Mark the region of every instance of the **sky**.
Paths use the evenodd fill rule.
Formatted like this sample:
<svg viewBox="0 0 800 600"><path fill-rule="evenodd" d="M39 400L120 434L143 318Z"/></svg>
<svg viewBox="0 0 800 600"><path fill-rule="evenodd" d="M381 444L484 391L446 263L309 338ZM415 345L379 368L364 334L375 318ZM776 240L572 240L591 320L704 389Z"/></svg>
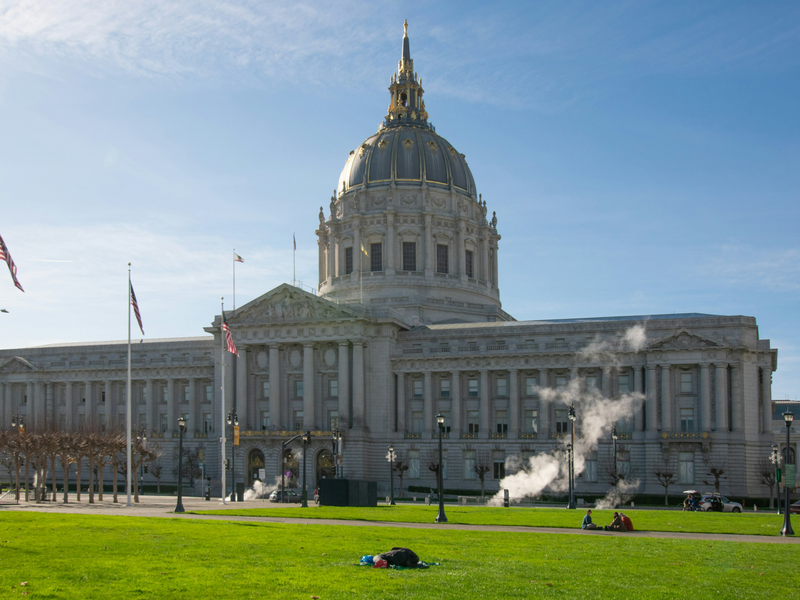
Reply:
<svg viewBox="0 0 800 600"><path fill-rule="evenodd" d="M317 211L328 203L349 152L376 131L387 109L389 80L400 58L403 20L408 18L412 57L424 85L426 105L438 133L465 154L481 194L498 218L502 307L519 320L696 312L757 317L760 337L780 349L773 398L800 397L800 243L798 236L800 179L800 4L792 2L685 1L359 2L297 2L186 0L0 0L0 231L16 263L23 294L3 269L0 277L0 343L2 349L55 343L126 339L128 261L148 338L196 336L219 314L221 295L232 306L232 249L246 259L236 270L236 304L240 306L292 278L292 231L297 237L296 278L311 287L317 283Z"/></svg>

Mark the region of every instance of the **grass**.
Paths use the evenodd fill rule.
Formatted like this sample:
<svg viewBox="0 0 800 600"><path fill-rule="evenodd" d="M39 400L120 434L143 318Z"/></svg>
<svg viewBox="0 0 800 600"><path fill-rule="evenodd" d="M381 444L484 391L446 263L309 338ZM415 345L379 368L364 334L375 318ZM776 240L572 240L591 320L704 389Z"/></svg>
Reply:
<svg viewBox="0 0 800 600"><path fill-rule="evenodd" d="M800 561L800 545L790 545L637 538L629 536L587 536L311 525L7 512L0 522L0 596L9 599L26 593L33 598L294 598L435 599L560 597L579 598L707 597L746 599L795 597L796 592L786 579ZM428 570L388 571L354 566L360 556L386 550L396 545L411 547L423 560L443 563Z"/></svg>
<svg viewBox="0 0 800 600"><path fill-rule="evenodd" d="M783 516L774 514L746 514L669 511L631 510L625 512L632 520L637 530L673 532L766 535L778 535L783 523ZM222 511L195 511L199 514L217 514L242 516L289 517L317 519L335 519L410 523L433 522L438 511L437 506L398 505L393 507L383 506L372 508L311 506L305 509L298 507L286 507L247 509L230 509ZM448 523L479 525L499 525L568 528L580 528L585 511L547 508L517 508L445 506ZM610 510L592 510L593 521L601 526L611 522L614 512Z"/></svg>

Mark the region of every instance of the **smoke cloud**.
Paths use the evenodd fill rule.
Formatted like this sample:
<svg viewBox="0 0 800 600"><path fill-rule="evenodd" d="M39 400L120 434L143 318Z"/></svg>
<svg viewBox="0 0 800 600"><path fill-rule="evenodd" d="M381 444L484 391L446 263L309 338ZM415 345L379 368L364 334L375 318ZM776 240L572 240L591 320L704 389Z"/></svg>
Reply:
<svg viewBox="0 0 800 600"><path fill-rule="evenodd" d="M266 498L272 493L270 492L277 490L280 486L280 477L278 476L272 484L269 484L256 480L253 486L249 488L245 491L244 498L245 501L251 501Z"/></svg>
<svg viewBox="0 0 800 600"><path fill-rule="evenodd" d="M619 395L614 398L607 398L597 389L584 389L585 378L577 378L561 389L549 387L538 389L540 401L549 405L564 406L574 405L576 414L575 429L574 463L576 477L584 471L589 454L595 451L601 439L610 438L611 430L620 419L630 418L641 406L645 396L638 391ZM570 436L565 436L558 448L548 453L535 454L523 462L516 456L506 462L507 469L518 468L517 472L500 480L500 490L490 503L496 504L502 501L502 489L508 489L511 498L534 497L539 495L547 488L555 492L565 492L568 488L567 445L572 442ZM595 340L576 355L581 362L612 368L620 365L620 354L638 352L644 348L646 343L646 334L644 326L638 325L628 329L620 338ZM621 481L617 493L627 493L638 487L638 481L627 483Z"/></svg>

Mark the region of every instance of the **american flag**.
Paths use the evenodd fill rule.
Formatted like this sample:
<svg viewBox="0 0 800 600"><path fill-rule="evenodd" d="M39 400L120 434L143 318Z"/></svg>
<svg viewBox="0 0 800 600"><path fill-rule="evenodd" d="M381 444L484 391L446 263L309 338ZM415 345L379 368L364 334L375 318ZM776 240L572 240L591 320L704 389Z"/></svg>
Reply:
<svg viewBox="0 0 800 600"><path fill-rule="evenodd" d="M227 350L229 352L236 355L238 357L239 355L232 337L231 331L226 319L225 315L223 310L222 317L222 330L224 331L226 340Z"/></svg>
<svg viewBox="0 0 800 600"><path fill-rule="evenodd" d="M0 237L0 260L4 260L7 264L13 281L17 288L24 292L24 290L17 278L16 274L17 272L17 268L1 236Z"/></svg>
<svg viewBox="0 0 800 600"><path fill-rule="evenodd" d="M134 311L142 335L146 335L143 330L143 326L139 308L135 293L131 283L129 283L130 287L130 301Z"/></svg>

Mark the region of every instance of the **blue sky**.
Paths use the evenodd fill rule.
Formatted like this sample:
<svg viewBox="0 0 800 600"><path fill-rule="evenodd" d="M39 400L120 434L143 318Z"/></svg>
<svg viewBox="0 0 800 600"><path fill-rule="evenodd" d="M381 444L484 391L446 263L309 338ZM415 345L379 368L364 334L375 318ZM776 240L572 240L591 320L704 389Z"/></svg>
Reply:
<svg viewBox="0 0 800 600"><path fill-rule="evenodd" d="M316 228L319 205L326 207L348 153L376 130L388 104L387 87L400 55L403 19L408 17L412 55L423 82L432 124L467 158L483 197L498 214L501 243L500 283L504 308L519 319L695 312L755 315L762 336L779 348L779 368L774 377L774 397L800 396L800 243L797 239L800 169L800 4L789 2L402 2L287 3L191 1L0 1L0 230L18 266L24 294L0 275L0 343L5 348L57 342L123 339L127 336L126 263L130 262L148 337L198 336L231 295L231 248L247 260L236 269L238 306L292 278L291 231L298 235L297 278L312 286L316 281Z"/></svg>

